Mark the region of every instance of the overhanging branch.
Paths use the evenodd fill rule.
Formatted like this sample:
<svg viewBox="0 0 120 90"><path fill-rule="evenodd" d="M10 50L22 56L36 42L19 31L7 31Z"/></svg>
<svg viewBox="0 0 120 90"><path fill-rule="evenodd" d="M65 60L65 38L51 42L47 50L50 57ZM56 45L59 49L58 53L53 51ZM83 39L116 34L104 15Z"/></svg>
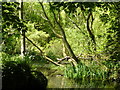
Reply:
<svg viewBox="0 0 120 90"><path fill-rule="evenodd" d="M25 36L26 39L31 43L40 51L41 55L43 54L42 50L34 43L33 42L33 41L29 39L29 38Z"/></svg>
<svg viewBox="0 0 120 90"><path fill-rule="evenodd" d="M41 5L43 12L45 16L51 27L53 32L57 37L62 38L62 36L55 32L57 31L53 30L55 29L50 20L46 13L43 5L42 2L41 2L38 0L40 5Z"/></svg>
<svg viewBox="0 0 120 90"><path fill-rule="evenodd" d="M31 40L27 37L25 36L26 39L31 43L39 50L41 55L50 62L58 66L64 66L60 64L59 64L56 62L55 62L51 59L45 55L44 56L44 52Z"/></svg>

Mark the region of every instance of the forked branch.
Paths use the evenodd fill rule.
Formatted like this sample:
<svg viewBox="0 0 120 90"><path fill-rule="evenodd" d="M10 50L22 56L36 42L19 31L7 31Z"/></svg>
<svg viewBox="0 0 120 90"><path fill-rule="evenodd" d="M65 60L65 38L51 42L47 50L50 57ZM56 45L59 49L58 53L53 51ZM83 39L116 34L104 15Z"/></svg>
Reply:
<svg viewBox="0 0 120 90"><path fill-rule="evenodd" d="M75 55L73 51L66 38L65 32L61 25L60 24L57 20L56 16L53 10L51 10L53 14L55 21L56 22L58 26L61 31L63 38L62 39L64 43L65 44L67 49L74 60L78 63L79 61L77 57ZM50 7L51 5L51 3L49 2Z"/></svg>

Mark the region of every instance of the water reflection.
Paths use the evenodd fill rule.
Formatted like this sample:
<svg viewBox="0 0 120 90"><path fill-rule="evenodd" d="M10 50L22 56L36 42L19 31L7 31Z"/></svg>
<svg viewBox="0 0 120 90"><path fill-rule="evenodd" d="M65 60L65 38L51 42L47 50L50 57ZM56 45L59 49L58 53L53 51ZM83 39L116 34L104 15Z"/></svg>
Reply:
<svg viewBox="0 0 120 90"><path fill-rule="evenodd" d="M63 74L63 72L57 70L53 70L44 68L39 69L42 71L47 78L48 80L48 84L47 88L110 88L108 89L112 88L114 90L115 89L116 90L120 90L120 83L119 82L111 81L107 81L93 80L95 81L91 80L79 80L75 81L64 77Z"/></svg>
<svg viewBox="0 0 120 90"><path fill-rule="evenodd" d="M93 81L85 80L76 82L73 80L71 80L62 76L58 76L54 77L49 77L48 79L49 83L48 81L48 87L46 88L113 88L118 84L116 82L112 82L102 81Z"/></svg>
<svg viewBox="0 0 120 90"><path fill-rule="evenodd" d="M48 84L48 88L77 88L77 84L72 80L69 80L69 79L62 76L57 76L53 77L49 77L48 79L49 83Z"/></svg>

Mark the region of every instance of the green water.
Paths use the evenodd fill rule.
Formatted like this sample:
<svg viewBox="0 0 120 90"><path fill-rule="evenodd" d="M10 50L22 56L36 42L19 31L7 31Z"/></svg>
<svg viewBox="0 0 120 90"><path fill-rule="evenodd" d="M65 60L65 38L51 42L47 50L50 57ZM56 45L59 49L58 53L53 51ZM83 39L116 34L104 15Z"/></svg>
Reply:
<svg viewBox="0 0 120 90"><path fill-rule="evenodd" d="M65 72L63 71L58 70L54 69L44 68L39 68L42 73L46 76L48 80L48 84L47 88L110 88L108 89L112 88L114 90L114 89L117 90L114 88L120 88L120 83L114 82L116 81L111 82L113 81L98 81L100 80L94 81L88 80L84 80L80 81L82 80L77 80L77 82L76 82L73 80L69 79L65 77L64 77L63 73ZM118 90L120 89L116 89Z"/></svg>
<svg viewBox="0 0 120 90"><path fill-rule="evenodd" d="M107 83L109 82L97 81L78 81L78 83L73 80L71 80L62 76L57 76L55 77L49 77L48 80L48 84L47 88L114 88L116 86L116 82L111 82Z"/></svg>

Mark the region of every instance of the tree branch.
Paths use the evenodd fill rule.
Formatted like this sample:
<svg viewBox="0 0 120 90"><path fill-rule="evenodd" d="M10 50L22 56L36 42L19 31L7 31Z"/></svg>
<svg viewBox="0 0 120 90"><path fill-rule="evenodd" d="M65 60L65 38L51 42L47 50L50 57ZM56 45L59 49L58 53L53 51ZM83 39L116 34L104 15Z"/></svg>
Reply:
<svg viewBox="0 0 120 90"><path fill-rule="evenodd" d="M53 30L55 29L51 22L46 13L43 5L42 2L41 2L38 0L40 5L41 5L43 12L45 16L51 27L53 32L57 37L62 38L62 36L55 32L57 31Z"/></svg>
<svg viewBox="0 0 120 90"><path fill-rule="evenodd" d="M64 30L60 24L57 20L56 16L53 10L51 10L54 16L55 21L60 29L63 37L62 39L68 50L73 59L78 63L79 61L77 57L75 55L73 51L66 38L66 36ZM51 3L49 2L50 7L51 5Z"/></svg>
<svg viewBox="0 0 120 90"><path fill-rule="evenodd" d="M85 35L84 31L83 33L80 27L70 18L68 17L69 20L81 31L81 33Z"/></svg>
<svg viewBox="0 0 120 90"><path fill-rule="evenodd" d="M60 64L59 64L56 62L55 62L51 59L45 55L44 56L44 52L34 43L33 42L33 41L29 39L29 38L25 36L26 39L31 43L39 50L41 55L50 62L58 66L64 66Z"/></svg>
<svg viewBox="0 0 120 90"><path fill-rule="evenodd" d="M31 43L40 51L41 55L43 54L42 50L34 43L33 44L33 40L32 42L28 37L25 36L26 39Z"/></svg>
<svg viewBox="0 0 120 90"><path fill-rule="evenodd" d="M95 38L94 34L91 32L89 25L89 21L90 17L92 14L92 12L90 12L87 19L87 29L92 40L95 45L96 45Z"/></svg>
<svg viewBox="0 0 120 90"><path fill-rule="evenodd" d="M91 22L91 29L92 29L94 18L93 19L93 14L91 14L92 21Z"/></svg>

